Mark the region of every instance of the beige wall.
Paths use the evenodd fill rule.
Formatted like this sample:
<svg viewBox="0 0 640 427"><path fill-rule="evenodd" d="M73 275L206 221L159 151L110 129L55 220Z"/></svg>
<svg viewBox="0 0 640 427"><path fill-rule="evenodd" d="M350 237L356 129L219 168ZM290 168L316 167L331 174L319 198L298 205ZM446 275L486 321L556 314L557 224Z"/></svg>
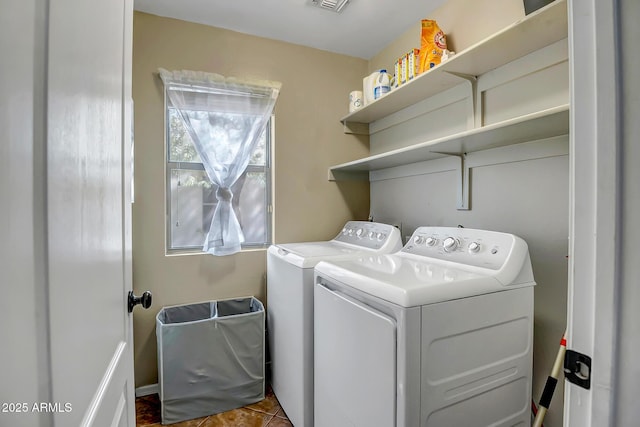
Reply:
<svg viewBox="0 0 640 427"><path fill-rule="evenodd" d="M401 55L414 48L420 48L421 26L421 19L435 19L440 29L446 34L448 50L461 51L524 17L524 4L522 0L447 0L443 5L425 16L417 18L416 23L402 35L393 41L372 58L370 59L368 69L369 73L381 68L392 70L396 59Z"/></svg>
<svg viewBox="0 0 640 427"><path fill-rule="evenodd" d="M283 85L275 110L274 196L275 200L275 241L328 240L348 219L363 219L368 216L369 198L368 183L332 183L327 180L327 167L368 155L368 138L344 135L339 119L348 112L348 93L361 85L362 77L367 71L367 61L291 44L246 35L226 30L136 12L134 17L133 92L135 115L135 201L133 209L133 258L134 290L138 293L149 289L153 294L153 308L135 311L134 322L136 387L157 382L155 315L162 306L247 295L254 295L265 301L266 256L264 250L250 251L226 257L201 255L165 256L165 200L163 87L156 73L157 68L202 70L228 76L249 77L281 81Z"/></svg>

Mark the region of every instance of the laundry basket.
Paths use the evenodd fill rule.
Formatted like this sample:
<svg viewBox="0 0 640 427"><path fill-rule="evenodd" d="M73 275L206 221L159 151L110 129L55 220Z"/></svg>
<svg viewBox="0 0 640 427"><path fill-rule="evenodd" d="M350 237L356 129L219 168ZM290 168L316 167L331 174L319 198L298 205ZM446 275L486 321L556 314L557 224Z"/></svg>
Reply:
<svg viewBox="0 0 640 427"><path fill-rule="evenodd" d="M253 297L237 298L161 308L156 318L156 328L158 355L158 377L162 424L168 424L218 413L260 401L264 398L265 387L264 348L265 313L262 303Z"/></svg>

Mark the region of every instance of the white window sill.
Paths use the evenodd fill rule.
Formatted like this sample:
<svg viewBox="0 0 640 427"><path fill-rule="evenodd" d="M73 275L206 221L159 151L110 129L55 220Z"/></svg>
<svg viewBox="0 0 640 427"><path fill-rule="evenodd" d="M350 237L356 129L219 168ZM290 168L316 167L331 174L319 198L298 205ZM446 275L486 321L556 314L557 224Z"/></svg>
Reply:
<svg viewBox="0 0 640 427"><path fill-rule="evenodd" d="M194 249L192 250L186 249L182 250L173 250L169 252L165 252L165 256L168 257L193 256L194 255L210 256L211 254L206 253L200 250ZM264 247L249 248L243 249L237 254L253 252L267 251L269 245L268 245Z"/></svg>

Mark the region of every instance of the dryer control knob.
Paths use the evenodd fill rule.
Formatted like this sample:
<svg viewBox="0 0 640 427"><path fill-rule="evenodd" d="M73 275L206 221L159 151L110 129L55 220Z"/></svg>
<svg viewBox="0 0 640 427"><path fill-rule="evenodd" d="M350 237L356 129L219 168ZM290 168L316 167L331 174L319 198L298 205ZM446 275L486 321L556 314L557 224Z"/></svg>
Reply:
<svg viewBox="0 0 640 427"><path fill-rule="evenodd" d="M459 241L456 239L452 237L447 237L443 242L443 246L445 251L447 252L451 252L456 250L459 245Z"/></svg>
<svg viewBox="0 0 640 427"><path fill-rule="evenodd" d="M480 244L476 242L471 242L468 247L469 252L472 253L478 253L480 250Z"/></svg>
<svg viewBox="0 0 640 427"><path fill-rule="evenodd" d="M429 246L433 246L437 243L437 239L433 237L428 237L426 240L426 245Z"/></svg>

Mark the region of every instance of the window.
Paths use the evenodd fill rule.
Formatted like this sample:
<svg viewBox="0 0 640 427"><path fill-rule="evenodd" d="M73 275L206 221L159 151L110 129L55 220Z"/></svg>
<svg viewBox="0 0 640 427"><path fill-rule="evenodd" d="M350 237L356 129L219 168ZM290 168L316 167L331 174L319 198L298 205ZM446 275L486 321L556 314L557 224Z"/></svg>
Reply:
<svg viewBox="0 0 640 427"><path fill-rule="evenodd" d="M167 101L166 115L167 159L166 177L167 209L167 251L192 250L201 250L208 231L217 202L216 193L217 188L208 178L201 161L176 109ZM246 170L231 188L233 195L232 205L243 231L245 238L242 249L267 247L271 242L271 154L273 115L252 154L250 163ZM229 119L233 120L233 114L228 114Z"/></svg>

